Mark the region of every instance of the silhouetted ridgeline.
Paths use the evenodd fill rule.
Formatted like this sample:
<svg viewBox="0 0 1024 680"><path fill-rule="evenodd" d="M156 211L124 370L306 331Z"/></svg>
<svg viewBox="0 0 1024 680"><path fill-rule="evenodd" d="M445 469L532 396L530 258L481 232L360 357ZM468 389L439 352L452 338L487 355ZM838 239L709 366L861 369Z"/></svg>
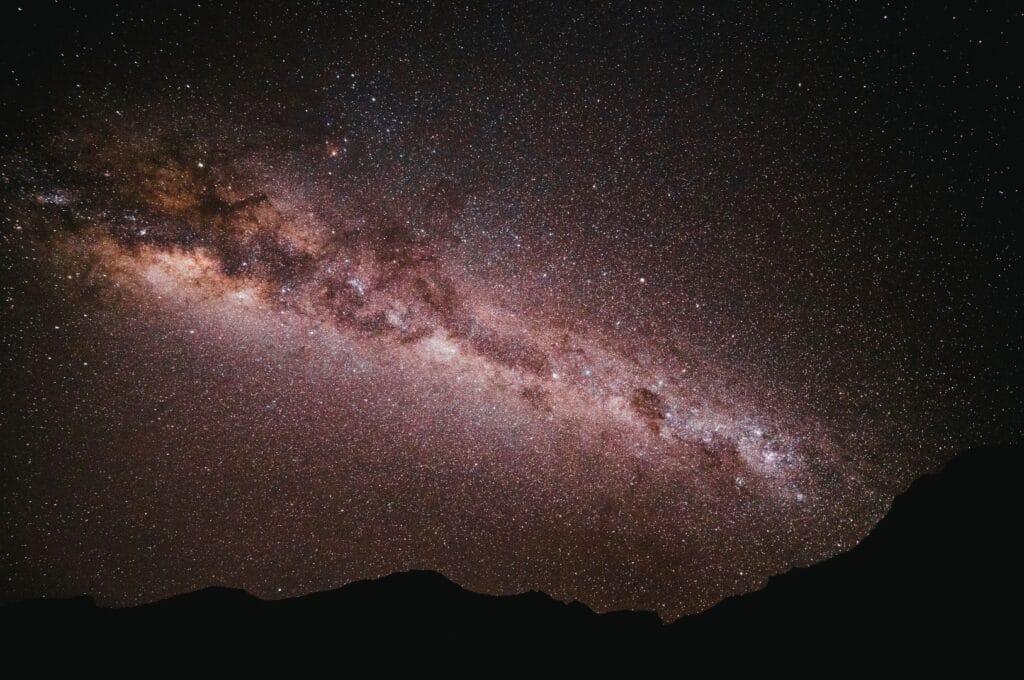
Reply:
<svg viewBox="0 0 1024 680"><path fill-rule="evenodd" d="M918 480L858 548L823 563L773 578L764 590L725 601L709 611L665 626L651 613L624 612L598 615L579 603L564 604L539 593L495 597L468 592L435 572L410 572L347 585L341 589L288 600L262 601L240 590L212 588L129 609L99 609L90 598L27 601L0 608L0 621L7 633L87 635L174 632L183 635L221 631L233 634L327 636L358 634L382 638L409 636L458 640L487 638L498 644L515 639L564 642L573 638L672 642L691 647L712 646L735 649L768 646L779 649L815 645L820 649L899 648L924 654L969 646L997 652L1010 638L1011 628L1002 622L1017 618L1016 560L1011 559L1019 533L1015 527L1017 478L1010 470L1022 451L1018 448L987 448L962 452L941 473Z"/></svg>

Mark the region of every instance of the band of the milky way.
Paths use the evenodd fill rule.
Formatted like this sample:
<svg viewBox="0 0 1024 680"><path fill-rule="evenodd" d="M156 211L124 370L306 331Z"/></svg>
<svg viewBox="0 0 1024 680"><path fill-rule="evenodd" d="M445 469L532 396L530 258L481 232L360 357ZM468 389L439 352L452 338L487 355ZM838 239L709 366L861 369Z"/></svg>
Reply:
<svg viewBox="0 0 1024 680"><path fill-rule="evenodd" d="M5 598L84 592L123 605L221 582L280 597L410 568L435 568L468 587L494 593L537 589L599 609L646 608L673 618L757 587L773 574L836 554L861 540L906 485L962 448L1019 437L1019 256L1013 226L1021 198L1011 170L1020 93L1003 62L1020 18L998 8L932 12L912 7L788 8L581 5L563 9L372 6L292 8L246 3L190 8L11 8L4 22L22 29L6 49L3 179L3 522L0 552ZM52 41L31 33L49 22Z"/></svg>

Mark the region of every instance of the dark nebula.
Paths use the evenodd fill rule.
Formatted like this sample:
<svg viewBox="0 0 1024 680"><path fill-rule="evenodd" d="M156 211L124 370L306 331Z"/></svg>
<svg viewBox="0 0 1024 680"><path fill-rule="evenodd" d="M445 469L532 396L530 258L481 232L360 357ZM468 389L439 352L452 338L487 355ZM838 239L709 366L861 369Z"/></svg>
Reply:
<svg viewBox="0 0 1024 680"><path fill-rule="evenodd" d="M597 609L648 608L671 620L762 585L769 576L846 551L864 537L908 484L964 447L1019 438L1019 89L1009 64L1022 17L1012 9L875 5L765 10L729 5L594 3L467 8L426 3L287 7L257 2L187 8L55 4L5 8L2 204L2 449L0 561L4 599L88 593L109 604L134 604L219 583L279 598L409 569L435 569L467 588L495 594L538 590Z"/></svg>

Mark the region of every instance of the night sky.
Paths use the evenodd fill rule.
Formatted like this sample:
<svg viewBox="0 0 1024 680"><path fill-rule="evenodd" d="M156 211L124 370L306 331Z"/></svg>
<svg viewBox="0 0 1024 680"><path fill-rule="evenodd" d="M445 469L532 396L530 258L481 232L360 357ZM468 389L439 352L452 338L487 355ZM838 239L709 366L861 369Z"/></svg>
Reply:
<svg viewBox="0 0 1024 680"><path fill-rule="evenodd" d="M650 608L670 620L763 585L768 577L849 550L866 535L907 485L967 447L1020 440L1021 82L1015 71L1024 16L1012 3L803 3L788 7L600 2L485 6L424 3L204 3L200 6L27 2L4 6L0 114L0 571L2 600L88 594L109 605L132 605L219 583L278 599L414 568L436 569L466 588L493 594L537 590L596 609Z"/></svg>

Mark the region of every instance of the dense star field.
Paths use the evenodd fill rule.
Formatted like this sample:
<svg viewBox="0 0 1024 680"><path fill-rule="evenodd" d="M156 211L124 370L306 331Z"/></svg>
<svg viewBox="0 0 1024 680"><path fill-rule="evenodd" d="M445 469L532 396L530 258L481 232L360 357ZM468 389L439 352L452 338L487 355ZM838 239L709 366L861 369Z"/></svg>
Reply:
<svg viewBox="0 0 1024 680"><path fill-rule="evenodd" d="M424 3L352 6L317 3L290 10L266 3L140 8L38 3L4 8L2 227L0 558L3 600L87 593L110 605L133 604L218 583L281 598L411 568L436 569L466 587L491 594L539 590L598 609L644 608L674 618L759 587L772 575L846 551L865 536L907 484L967 446L1019 438L1020 260L1017 238L1020 87L1009 66L1022 15L1011 8L841 4L804 9L592 3L468 8Z"/></svg>

